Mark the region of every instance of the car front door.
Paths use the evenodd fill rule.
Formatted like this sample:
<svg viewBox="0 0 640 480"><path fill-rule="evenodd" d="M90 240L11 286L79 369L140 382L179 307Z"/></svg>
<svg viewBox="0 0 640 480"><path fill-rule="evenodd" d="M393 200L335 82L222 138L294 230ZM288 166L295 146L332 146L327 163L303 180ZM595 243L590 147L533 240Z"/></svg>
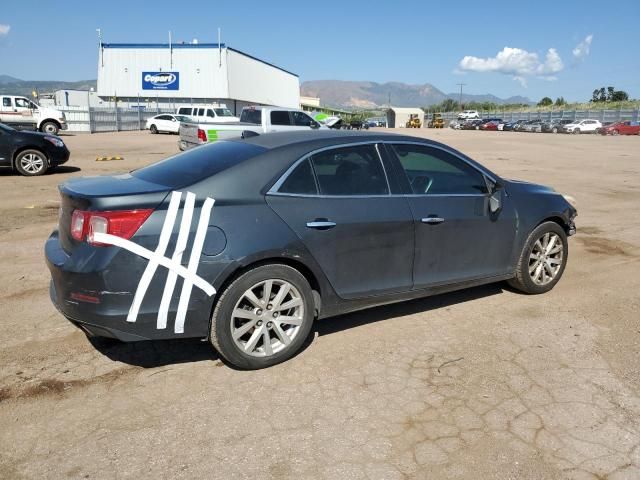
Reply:
<svg viewBox="0 0 640 480"><path fill-rule="evenodd" d="M407 291L412 287L414 240L414 223L407 199L401 195L391 195L387 174L381 160L378 146L372 143L326 149L304 157L278 181L267 195L267 202L297 235L320 266L337 294L346 299L359 298L383 293Z"/></svg>
<svg viewBox="0 0 640 480"><path fill-rule="evenodd" d="M509 272L513 255L516 230L516 216L513 204L500 187L488 182L485 174L458 155L438 147L414 144L395 143L387 145L387 149L401 175L400 181L404 182L415 223L414 287L418 288L427 286L452 283L501 275ZM489 187L496 191L491 192L500 202L500 209L493 214L490 210L490 196Z"/></svg>
<svg viewBox="0 0 640 480"><path fill-rule="evenodd" d="M4 127L0 127L0 165L11 165L11 154L12 146L11 137L11 133L9 130L5 130Z"/></svg>
<svg viewBox="0 0 640 480"><path fill-rule="evenodd" d="M314 128L318 128L321 126L306 113L298 111L292 111L291 114L293 122L293 129L298 130L308 130Z"/></svg>

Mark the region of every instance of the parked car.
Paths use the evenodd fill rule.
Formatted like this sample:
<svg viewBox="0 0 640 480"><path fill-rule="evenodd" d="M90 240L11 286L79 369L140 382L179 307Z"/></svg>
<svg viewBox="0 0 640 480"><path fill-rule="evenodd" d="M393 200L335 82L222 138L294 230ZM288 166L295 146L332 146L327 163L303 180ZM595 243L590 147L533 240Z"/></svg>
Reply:
<svg viewBox="0 0 640 480"><path fill-rule="evenodd" d="M514 129L514 131L522 132L527 131L527 127L531 124L540 121L540 119L532 119L534 120L529 120L522 122L518 123Z"/></svg>
<svg viewBox="0 0 640 480"><path fill-rule="evenodd" d="M619 122L615 122L609 125L604 126L598 129L597 132L603 135L640 135L640 122L626 121L621 121Z"/></svg>
<svg viewBox="0 0 640 480"><path fill-rule="evenodd" d="M478 111L474 110L463 110L465 111L459 113L457 118L460 119L476 119L480 118L480 115Z"/></svg>
<svg viewBox="0 0 640 480"><path fill-rule="evenodd" d="M0 166L7 166L25 176L34 176L41 175L51 169L68 161L70 153L63 141L58 137L53 135L30 131L19 131L0 122Z"/></svg>
<svg viewBox="0 0 640 480"><path fill-rule="evenodd" d="M547 133L558 133L562 131L565 126L573 122L573 120L565 119L557 119L550 122L544 122L542 125L542 132Z"/></svg>
<svg viewBox="0 0 640 480"><path fill-rule="evenodd" d="M563 132L568 133L578 134L585 133L596 133L597 130L602 127L601 121L590 119L583 119L585 120L578 121L568 124L563 127Z"/></svg>
<svg viewBox="0 0 640 480"><path fill-rule="evenodd" d="M39 106L39 105L25 97L8 95L0 95L0 122L11 127L31 129L35 125L36 130L53 135L57 135L60 130L66 130L68 127L64 113L58 110Z"/></svg>
<svg viewBox="0 0 640 480"><path fill-rule="evenodd" d="M481 119L475 119L471 120L468 120L463 123L461 127L462 130L479 130L480 126L483 122L483 120Z"/></svg>
<svg viewBox="0 0 640 480"><path fill-rule="evenodd" d="M523 122L526 120L515 120L517 121L512 121L504 123L503 129L501 130L506 131L512 131L516 128L518 124Z"/></svg>
<svg viewBox="0 0 640 480"><path fill-rule="evenodd" d="M482 130L489 131L497 131L498 129L499 122L495 120L490 120L492 121L485 122L478 127Z"/></svg>
<svg viewBox="0 0 640 480"><path fill-rule="evenodd" d="M189 117L193 122L226 123L238 122L239 118L233 115L233 113L227 108L225 104L213 104L211 105L194 105L182 106L177 109L176 114Z"/></svg>
<svg viewBox="0 0 640 480"><path fill-rule="evenodd" d="M551 290L561 278L567 262L568 236L574 234L576 211L561 194L548 187L504 179L455 149L426 139L402 135L328 130L316 132L285 132L205 145L124 175L70 179L60 186L61 212L58 227L45 243L45 256L52 278L50 293L53 303L65 317L88 333L127 341L192 337L208 339L229 364L246 369L263 368L287 360L302 348L315 320L365 308L503 280L525 293L538 294Z"/></svg>
<svg viewBox="0 0 640 480"><path fill-rule="evenodd" d="M182 115L166 114L161 114L150 118L146 122L145 129L149 130L153 135L161 132L172 133L179 133L180 122L190 121L190 118Z"/></svg>
<svg viewBox="0 0 640 480"><path fill-rule="evenodd" d="M540 119L536 119L528 122L524 124L521 131L523 131L533 133L541 133L542 131L542 126L544 122Z"/></svg>
<svg viewBox="0 0 640 480"><path fill-rule="evenodd" d="M226 124L214 123L181 122L180 131L179 149L184 150L207 143L250 135L257 135L282 131L291 131L317 129L328 129L327 125L322 125L302 110L279 107L252 106L243 108L239 122ZM341 123L351 129L353 125Z"/></svg>

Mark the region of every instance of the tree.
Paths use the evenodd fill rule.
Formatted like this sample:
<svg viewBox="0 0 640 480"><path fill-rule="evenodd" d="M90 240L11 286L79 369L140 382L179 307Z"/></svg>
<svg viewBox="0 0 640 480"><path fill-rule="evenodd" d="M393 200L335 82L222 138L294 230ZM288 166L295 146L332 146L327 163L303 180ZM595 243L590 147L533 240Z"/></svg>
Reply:
<svg viewBox="0 0 640 480"><path fill-rule="evenodd" d="M611 101L627 101L630 99L629 98L628 94L624 91L619 90L621 91L614 91L611 96Z"/></svg>
<svg viewBox="0 0 640 480"><path fill-rule="evenodd" d="M553 100L549 97L544 97L537 103L537 107L538 106L544 107L553 105Z"/></svg>
<svg viewBox="0 0 640 480"><path fill-rule="evenodd" d="M607 100L607 98L606 91L604 87L601 87L599 90L599 96L598 101L601 102L606 102Z"/></svg>
<svg viewBox="0 0 640 480"><path fill-rule="evenodd" d="M555 102L555 106L562 106L567 105L567 103L563 97L558 97Z"/></svg>
<svg viewBox="0 0 640 480"><path fill-rule="evenodd" d="M596 89L593 91L592 98L591 102L595 102L594 103L599 101L599 89Z"/></svg>

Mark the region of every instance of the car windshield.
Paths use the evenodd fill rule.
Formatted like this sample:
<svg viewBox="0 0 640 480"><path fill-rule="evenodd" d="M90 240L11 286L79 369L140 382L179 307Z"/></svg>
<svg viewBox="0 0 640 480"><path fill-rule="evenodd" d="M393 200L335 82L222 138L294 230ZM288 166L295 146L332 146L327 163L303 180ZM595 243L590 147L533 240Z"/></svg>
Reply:
<svg viewBox="0 0 640 480"><path fill-rule="evenodd" d="M187 122L191 120L188 117L180 115L174 115L174 117L177 121L182 122Z"/></svg>
<svg viewBox="0 0 640 480"><path fill-rule="evenodd" d="M142 180L176 189L192 184L218 173L266 151L263 147L239 142L225 141L219 141L214 143L189 150L153 164L131 172L132 175Z"/></svg>
<svg viewBox="0 0 640 480"><path fill-rule="evenodd" d="M261 124L261 110L252 109L248 108L243 110L241 114L240 121L243 122L255 124Z"/></svg>
<svg viewBox="0 0 640 480"><path fill-rule="evenodd" d="M229 109L225 108L215 108L214 110L217 116L226 117L232 117L233 115Z"/></svg>

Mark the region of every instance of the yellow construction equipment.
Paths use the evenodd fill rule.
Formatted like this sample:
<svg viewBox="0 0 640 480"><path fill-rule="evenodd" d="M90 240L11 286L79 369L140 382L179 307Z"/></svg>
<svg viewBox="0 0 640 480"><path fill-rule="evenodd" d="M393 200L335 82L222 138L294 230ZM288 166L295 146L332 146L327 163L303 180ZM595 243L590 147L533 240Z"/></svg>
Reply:
<svg viewBox="0 0 640 480"><path fill-rule="evenodd" d="M418 114L411 114L409 119L406 123L406 128L421 128L422 124Z"/></svg>
<svg viewBox="0 0 640 480"><path fill-rule="evenodd" d="M441 114L439 113L433 113L431 119L428 123L428 128L444 128L444 119L443 119Z"/></svg>

